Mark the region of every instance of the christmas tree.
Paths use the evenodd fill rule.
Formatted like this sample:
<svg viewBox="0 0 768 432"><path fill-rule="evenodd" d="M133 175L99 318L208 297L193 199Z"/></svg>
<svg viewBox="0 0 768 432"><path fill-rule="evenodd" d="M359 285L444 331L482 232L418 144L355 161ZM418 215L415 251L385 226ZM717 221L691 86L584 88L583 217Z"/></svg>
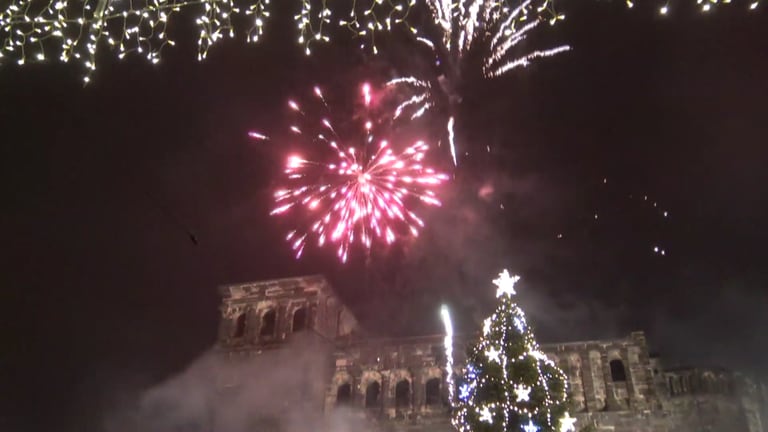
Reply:
<svg viewBox="0 0 768 432"><path fill-rule="evenodd" d="M519 280L518 276L511 277L505 269L494 282L500 302L494 314L484 321L482 336L476 345L470 348L465 369L458 393L458 402L454 412L453 423L460 432L570 432L575 430L575 420L567 413L567 376L541 352L531 329L526 322L524 313L513 300L515 283Z"/></svg>

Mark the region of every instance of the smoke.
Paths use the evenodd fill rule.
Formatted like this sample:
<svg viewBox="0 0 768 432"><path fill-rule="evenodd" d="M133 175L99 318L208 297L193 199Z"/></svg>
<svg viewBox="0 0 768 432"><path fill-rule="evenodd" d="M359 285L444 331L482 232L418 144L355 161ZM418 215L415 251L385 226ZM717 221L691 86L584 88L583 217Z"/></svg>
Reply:
<svg viewBox="0 0 768 432"><path fill-rule="evenodd" d="M331 347L317 336L310 334L298 334L277 348L248 353L235 352L227 353L214 347L192 362L184 371L141 393L130 406L119 407L107 419L104 429L108 432L258 432L265 431L298 432L315 431L356 432L373 430L363 418L343 409L336 409L329 415L323 414L323 404L327 387L331 381Z"/></svg>
<svg viewBox="0 0 768 432"><path fill-rule="evenodd" d="M441 191L442 207L425 211L426 226L417 238L408 238L371 260L368 271L374 287L352 307L375 332L406 335L442 332L437 312L441 303L449 304L455 316L458 332L474 331L495 307L495 291L491 282L503 267L522 276L526 284L529 276L534 280L537 273L546 273L550 262L563 253L557 238L557 223L551 215L559 213L552 208L553 196L556 192L548 180L533 174L507 175L491 171L472 178L462 178ZM338 283L342 290L346 283Z"/></svg>

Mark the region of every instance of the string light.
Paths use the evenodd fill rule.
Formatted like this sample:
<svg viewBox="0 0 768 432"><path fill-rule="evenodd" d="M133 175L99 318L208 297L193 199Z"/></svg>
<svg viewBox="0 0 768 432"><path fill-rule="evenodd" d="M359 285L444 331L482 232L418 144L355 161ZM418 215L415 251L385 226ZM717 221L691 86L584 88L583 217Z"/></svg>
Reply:
<svg viewBox="0 0 768 432"><path fill-rule="evenodd" d="M453 416L453 424L461 432L476 431L478 421L492 424L495 430L513 430L517 425L525 431L553 430L557 428L562 432L568 432L575 422L566 411L567 401L567 376L540 349L525 321L525 313L511 300L515 293L514 286L519 280L519 276L512 276L505 269L494 282L500 302L498 309L483 323L483 335L471 351L464 372L465 382L459 387L459 402ZM528 373L523 370L527 367L534 367L536 374ZM498 363L501 367L492 367L489 362ZM486 399L489 394L497 395L490 399Z"/></svg>
<svg viewBox="0 0 768 432"><path fill-rule="evenodd" d="M271 0L249 0L246 6L238 7L230 0L11 0L0 11L0 61L14 61L19 64L57 60L64 62L77 61L85 68L84 82L88 82L96 69L97 52L104 46L121 58L133 53L142 55L153 64L159 62L163 47L176 44L168 33L168 24L172 17L183 9L196 11L195 23L198 36L198 60L205 59L211 47L221 40L236 36L232 17L239 15L246 17L245 41L257 43L263 34L265 24L270 18ZM376 33L389 31L403 25L417 40L430 48L440 60L440 64L449 67L467 52L475 41L491 29L494 42L482 68L486 76L498 76L513 68L526 65L535 58L554 55L567 49L563 47L533 52L513 60L505 60L509 50L525 38L525 34L543 22L554 24L566 17L554 9L552 0L526 0L519 6L513 8L508 0L423 0L441 34L440 38L429 38L430 31L415 26L408 21L412 8L422 5L415 0L353 0L351 8L333 11L326 0L295 0L301 5L295 18L299 43L308 55L314 43L330 41L328 26L341 26L350 30L355 36L367 39L361 46L369 45L376 54ZM720 5L732 3L728 0L696 0L704 13ZM660 15L668 15L671 0L667 0L659 8ZM756 10L761 0L747 1L747 10ZM423 112L430 108L420 105ZM627 6L632 7L633 3L627 0Z"/></svg>

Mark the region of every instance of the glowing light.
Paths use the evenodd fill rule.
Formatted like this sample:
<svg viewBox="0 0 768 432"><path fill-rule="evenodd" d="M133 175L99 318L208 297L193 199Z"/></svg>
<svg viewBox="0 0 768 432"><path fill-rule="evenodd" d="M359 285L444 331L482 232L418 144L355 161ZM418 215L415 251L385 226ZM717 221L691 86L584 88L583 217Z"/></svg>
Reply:
<svg viewBox="0 0 768 432"><path fill-rule="evenodd" d="M446 363L445 368L446 372L449 397L449 404L453 406L454 396L454 390L455 386L453 378L454 373L453 368L453 326L449 311L446 305L441 306L441 316L445 331L444 346L446 358Z"/></svg>
<svg viewBox="0 0 768 432"><path fill-rule="evenodd" d="M568 404L568 381L566 375L540 349L531 331L525 321L525 315L521 308L515 304L511 295L501 295L497 310L483 322L483 337L471 348L459 393L458 403L453 412L452 423L459 432L471 432L485 427L481 423L491 423L497 430L514 430L519 426L525 431L556 430L571 432L567 428L574 423L568 414L555 416ZM505 269L493 283L498 287L510 287L518 277L512 277ZM489 388L498 389L491 393L481 390ZM517 353L508 357L508 351ZM497 362L501 367L491 366ZM556 382L558 387L551 387Z"/></svg>
<svg viewBox="0 0 768 432"><path fill-rule="evenodd" d="M495 347L491 347L486 351L486 355L490 361L496 362L497 363L501 363L500 356L501 352Z"/></svg>
<svg viewBox="0 0 768 432"><path fill-rule="evenodd" d="M508 271L505 268L493 282L497 287L496 297L500 297L504 295L508 295L511 296L516 294L516 291L514 289L515 284L520 280L520 277L516 275L511 277Z"/></svg>
<svg viewBox="0 0 768 432"><path fill-rule="evenodd" d="M523 430L526 432L537 432L539 431L539 427L534 424L530 419L528 423L528 424L523 426Z"/></svg>
<svg viewBox="0 0 768 432"><path fill-rule="evenodd" d="M516 54L516 50L527 36L543 22L557 22L565 17L554 12L551 0L538 0L538 7L533 7L533 0L526 0L514 8L505 2L478 0L425 0L430 12L426 28L408 27L416 40L427 46L438 61L435 76L428 78L402 77L389 81L388 86L404 86L414 95L398 104L393 117L398 118L405 109L413 109L411 119L417 118L447 100L449 116L446 127L450 153L454 166L458 165L454 128L454 107L460 103L462 96L456 89L463 88L460 81L466 64L471 65L469 53L475 50L484 53L480 65L480 72L487 78L498 77L518 67L526 66L535 59L552 56L571 49L565 45L549 49ZM440 86L433 86L429 82L440 82Z"/></svg>
<svg viewBox="0 0 768 432"><path fill-rule="evenodd" d="M252 131L247 134L252 138L260 140L268 140L269 138L265 135L258 132Z"/></svg>
<svg viewBox="0 0 768 432"><path fill-rule="evenodd" d="M325 161L312 161L295 154L289 158L284 172L289 186L277 191L275 195L276 206L271 214L280 215L297 208L305 210L301 215L309 220L307 230L295 230L286 237L299 258L309 237L315 238L319 247L328 242L333 244L341 261L346 261L350 245L357 243L368 249L375 238L390 244L399 236L408 235L416 236L425 223L409 206L412 200L435 206L441 205L433 189L448 178L423 164L429 146L420 140L397 154L386 140L376 140L371 122L366 120L358 130L339 136L328 117L317 120L308 113L315 113L310 107L301 108L297 102L289 101L290 109L309 125L300 127L292 126L291 130L299 136L306 137L308 144L321 143L329 152L329 159ZM322 111L328 108L319 90L314 92ZM302 131L318 130L311 135Z"/></svg>
<svg viewBox="0 0 768 432"><path fill-rule="evenodd" d="M368 83L364 83L362 87L363 94L365 106L369 106L371 101L370 86Z"/></svg>
<svg viewBox="0 0 768 432"><path fill-rule="evenodd" d="M454 118L453 116L449 118L447 126L449 140L450 152L455 167L459 163L457 162L455 142L454 125Z"/></svg>
<svg viewBox="0 0 768 432"><path fill-rule="evenodd" d="M560 423L559 432L575 432L576 429L575 424L577 419L570 416L570 415L567 411L561 419L560 418Z"/></svg>
<svg viewBox="0 0 768 432"><path fill-rule="evenodd" d="M517 402L525 402L529 401L529 395L531 391L531 388L523 385L518 385L516 386L515 387L515 395L516 393Z"/></svg>
<svg viewBox="0 0 768 432"><path fill-rule="evenodd" d="M491 413L489 407L488 408L487 406L482 408L479 412L480 415L479 420L488 423L493 423L493 421Z"/></svg>
<svg viewBox="0 0 768 432"><path fill-rule="evenodd" d="M84 82L88 83L97 66L96 60L99 51L105 49L116 53L118 59L133 53L141 55L153 64L159 63L163 48L176 44L168 33L174 26L168 23L183 10L199 10L193 19L197 34L198 60L205 59L211 47L218 42L236 35L235 22L248 22L239 32L246 42L258 42L264 33L265 24L271 19L271 0L251 0L243 4L236 4L235 0L10 0L0 8L0 59L7 58L20 65L57 60L63 62L78 61L84 69ZM357 0L332 10L328 1L296 0L300 7L294 18L298 44L309 55L314 44L329 42L330 26L343 26L358 37L365 38L374 53L378 52L375 35L404 25L418 41L440 56L437 62L444 68L454 68L460 65L462 57L474 47L483 44L490 50L482 71L488 76L497 76L512 68L526 65L534 58L558 54L558 49L537 51L512 59L510 51L524 39L527 33L544 21L554 25L565 17L554 9L553 0L526 0L516 7L506 1L466 0L425 0L419 3L415 0ZM408 20L413 7L426 7L431 18L429 29L415 28ZM704 13L730 1L696 0ZM747 1L748 10L757 10L760 0ZM666 16L671 0L667 0L658 10ZM437 38L429 38L434 29L439 33ZM627 6L632 7L634 2L626 1Z"/></svg>
<svg viewBox="0 0 768 432"><path fill-rule="evenodd" d="M483 333L484 335L488 335L490 333L491 319L489 318L483 321Z"/></svg>

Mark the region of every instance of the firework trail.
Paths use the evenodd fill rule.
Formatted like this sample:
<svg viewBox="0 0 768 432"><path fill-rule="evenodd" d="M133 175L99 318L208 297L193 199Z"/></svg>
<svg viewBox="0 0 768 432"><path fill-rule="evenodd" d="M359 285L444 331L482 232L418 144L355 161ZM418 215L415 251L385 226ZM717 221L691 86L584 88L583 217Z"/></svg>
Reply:
<svg viewBox="0 0 768 432"><path fill-rule="evenodd" d="M456 144L454 138L455 109L461 101L462 75L472 74L472 69L478 69L486 79L503 75L516 68L527 66L535 59L552 56L570 49L567 45L558 46L553 48L522 53L517 52L516 47L533 31L547 20L552 24L564 17L552 11L551 0L539 0L535 6L531 0L526 0L514 8L503 1L473 0L426 0L430 10L431 24L437 31L420 31L416 28L410 28L417 41L428 47L436 59L436 74L428 79L421 79L413 76L399 77L387 82L388 87L406 88L411 97L401 102L395 109L394 118L398 118L407 112L411 119L418 118L434 107L448 105L449 116L446 127L453 165L458 165ZM473 60L476 56L469 55L473 49L482 52L480 64ZM425 34L436 34L440 36L429 38ZM544 13L552 17L548 20L543 19Z"/></svg>
<svg viewBox="0 0 768 432"><path fill-rule="evenodd" d="M453 377L454 373L453 368L453 340L454 334L453 325L448 307L445 305L441 305L441 317L445 329L444 346L446 358L445 368L447 376L447 381L449 396L449 403L452 407L454 404L454 382Z"/></svg>
<svg viewBox="0 0 768 432"><path fill-rule="evenodd" d="M306 229L295 229L286 236L297 257L300 257L309 239L315 238L319 247L329 243L334 244L340 261L345 262L351 245L357 242L369 250L375 238L391 244L401 235L417 235L424 222L410 207L414 201L436 206L441 205L433 189L448 178L423 164L428 145L421 140L399 152L394 151L388 141L376 139L371 121L364 119L354 132L344 133L336 129L329 117L313 117L314 109L304 108L292 99L288 104L292 112L307 122L309 127L292 125L289 130L303 139L301 144L312 145L319 144L330 152L326 161L313 161L298 155L290 155L284 171L288 186L275 192L276 207L270 214L282 215L292 210L298 211L309 220ZM328 112L328 104L321 90L315 86L314 93L315 105ZM372 100L371 87L365 83L362 87L362 98L367 114Z"/></svg>

